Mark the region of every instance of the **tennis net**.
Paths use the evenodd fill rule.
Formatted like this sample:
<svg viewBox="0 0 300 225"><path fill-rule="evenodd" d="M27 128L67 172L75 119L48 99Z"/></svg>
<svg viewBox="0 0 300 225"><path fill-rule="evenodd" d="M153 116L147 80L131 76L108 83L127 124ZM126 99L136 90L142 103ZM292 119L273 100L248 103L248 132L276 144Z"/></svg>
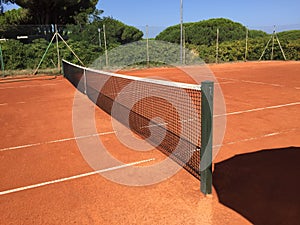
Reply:
<svg viewBox="0 0 300 225"><path fill-rule="evenodd" d="M211 109L207 109L203 111L203 107L209 107L209 103L207 98L202 92L202 86L198 85L135 77L100 71L78 66L63 60L63 66L64 76L80 91L85 94L99 107L134 132L182 166L193 175L197 178L201 180L201 190L206 194L211 192L211 148L208 148L211 141L210 133L212 132L212 118L203 118L205 114L211 117ZM206 164L205 169L200 169L200 164L201 158L206 150L206 161L202 164ZM201 134L205 130L206 134Z"/></svg>

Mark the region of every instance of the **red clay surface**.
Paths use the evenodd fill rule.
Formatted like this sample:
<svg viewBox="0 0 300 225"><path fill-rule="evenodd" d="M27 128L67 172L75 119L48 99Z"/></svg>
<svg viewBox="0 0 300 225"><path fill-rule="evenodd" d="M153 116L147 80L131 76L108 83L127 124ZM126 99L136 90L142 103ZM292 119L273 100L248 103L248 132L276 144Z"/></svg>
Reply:
<svg viewBox="0 0 300 225"><path fill-rule="evenodd" d="M198 224L251 224L250 219L220 203L215 189L212 197L204 197L199 190L200 182L183 169L175 175L159 184L143 187L132 187L118 184L108 180L98 174L25 190L9 193L4 191L68 177L93 171L82 156L74 139L72 123L72 109L75 89L65 78L59 77L52 80L36 80L11 83L0 83L0 189L0 224ZM300 62L249 62L242 63L211 65L210 69L214 72L222 88L227 108L227 126L223 144L214 162L219 163L236 155L268 149L283 148L292 146L300 147ZM143 153L136 153L121 145L113 133L99 137L115 157L127 163L154 157L158 159L165 158L162 154L155 150ZM192 80L177 69L161 68L126 72L127 74L143 76L156 76L183 82ZM101 133L111 131L110 117L96 107L97 130ZM294 220L289 217L289 209L284 207L280 210L286 217L285 224L293 224ZM266 213L265 218L274 216ZM292 209L299 212L300 207Z"/></svg>

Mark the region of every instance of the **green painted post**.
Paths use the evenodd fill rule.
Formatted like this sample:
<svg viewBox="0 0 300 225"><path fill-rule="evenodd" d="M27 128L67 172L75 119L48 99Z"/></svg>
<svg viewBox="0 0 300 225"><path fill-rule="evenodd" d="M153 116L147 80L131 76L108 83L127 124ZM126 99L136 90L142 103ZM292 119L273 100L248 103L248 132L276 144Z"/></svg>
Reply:
<svg viewBox="0 0 300 225"><path fill-rule="evenodd" d="M5 68L4 67L4 63L2 51L1 44L0 46L0 58L1 64L2 76L4 77L5 74L4 73Z"/></svg>
<svg viewBox="0 0 300 225"><path fill-rule="evenodd" d="M200 188L202 193L207 194L212 194L212 156L213 122L213 106L214 86L214 82L210 81L205 81L201 83L201 139L200 162L200 173L201 183Z"/></svg>

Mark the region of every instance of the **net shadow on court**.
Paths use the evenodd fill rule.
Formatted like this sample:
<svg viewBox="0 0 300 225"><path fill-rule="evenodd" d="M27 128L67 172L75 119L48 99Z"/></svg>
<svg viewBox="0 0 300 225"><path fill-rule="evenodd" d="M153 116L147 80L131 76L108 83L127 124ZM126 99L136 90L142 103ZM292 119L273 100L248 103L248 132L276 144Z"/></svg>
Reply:
<svg viewBox="0 0 300 225"><path fill-rule="evenodd" d="M294 225L299 224L300 218L299 209L300 211L300 198L298 193L300 189L299 171L300 171L300 147L290 147L288 148L263 150L252 153L238 155L224 161L215 164L215 168L213 174L213 183L218 195L219 201L223 204L239 213L254 224L261 225L285 224Z"/></svg>

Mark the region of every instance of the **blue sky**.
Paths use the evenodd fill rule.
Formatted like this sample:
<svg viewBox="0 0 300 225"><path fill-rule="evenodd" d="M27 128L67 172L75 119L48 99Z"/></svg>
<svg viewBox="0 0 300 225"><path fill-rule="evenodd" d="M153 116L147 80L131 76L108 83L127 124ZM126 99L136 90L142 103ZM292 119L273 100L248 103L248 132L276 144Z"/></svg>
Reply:
<svg viewBox="0 0 300 225"><path fill-rule="evenodd" d="M239 0L216 0L212 1L194 0L183 0L184 22L193 22L213 18L219 18L221 17L230 19L234 21L239 22L251 29L260 29L271 32L273 25L277 25L277 30L300 29L300 1L298 0ZM141 28L146 25L159 30L180 22L180 0L100 0L97 5L97 8L105 10L103 16L110 16L123 22L123 23ZM5 6L6 11L14 6Z"/></svg>
<svg viewBox="0 0 300 225"><path fill-rule="evenodd" d="M183 0L184 22L193 22L206 19L224 17L239 22L248 27L259 28L265 29L274 25L279 27L293 26L297 25L300 30L300 0L244 0L216 0L212 1L194 0ZM177 24L180 22L180 0L123 0L100 0L98 4L98 8L103 9L105 16L111 16L129 25L138 26L142 26L146 25L153 26L160 26L165 27Z"/></svg>

